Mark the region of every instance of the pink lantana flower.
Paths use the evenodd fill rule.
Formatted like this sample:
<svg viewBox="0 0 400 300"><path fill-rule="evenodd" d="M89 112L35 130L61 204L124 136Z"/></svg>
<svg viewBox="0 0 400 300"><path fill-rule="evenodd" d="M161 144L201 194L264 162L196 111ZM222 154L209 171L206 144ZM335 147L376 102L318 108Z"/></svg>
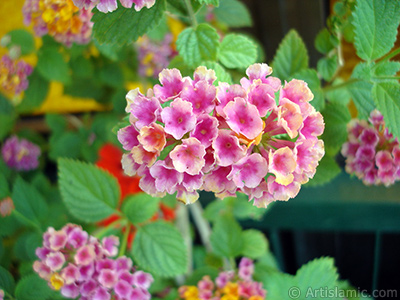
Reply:
<svg viewBox="0 0 400 300"><path fill-rule="evenodd" d="M353 119L348 125L348 141L342 147L341 151L342 155L346 157L346 164L345 169L349 174L354 174L367 185L381 185L390 186L400 179L400 146L397 138L393 137L386 127L383 117L379 111L373 110L370 114L369 121Z"/></svg>
<svg viewBox="0 0 400 300"><path fill-rule="evenodd" d="M296 196L301 186L314 176L317 165L324 154L324 143L317 138L324 132L323 116L308 103L314 98L305 81L295 79L282 86L280 79L270 76L272 68L265 64L254 64L247 69L248 78L242 78L239 85L220 82L216 88L212 85L216 79L215 72L204 67L197 68L192 77L182 77L178 69L164 70L159 75L161 85L155 85L154 91L150 89L145 98L137 91L131 91L127 97L131 125L119 130L119 139L125 149L131 152L123 157L124 168L128 173L141 175L140 185L143 190L154 196L166 193L177 193L178 199L190 204L198 198L197 190L212 191L219 198L234 196L238 192L244 192L257 206L265 207L271 202L277 200L287 200ZM152 109L148 109L150 101ZM400 151L397 156L400 161Z"/></svg>

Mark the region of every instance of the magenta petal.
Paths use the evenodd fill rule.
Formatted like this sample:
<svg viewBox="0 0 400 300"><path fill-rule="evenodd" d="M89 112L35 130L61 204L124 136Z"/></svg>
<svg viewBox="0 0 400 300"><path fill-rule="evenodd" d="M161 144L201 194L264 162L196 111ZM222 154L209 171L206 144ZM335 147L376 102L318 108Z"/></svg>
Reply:
<svg viewBox="0 0 400 300"><path fill-rule="evenodd" d="M119 141L122 145L123 149L127 150L128 151L132 150L133 147L139 145L138 139L137 138L139 133L133 125L130 125L125 127L118 130L117 136Z"/></svg>
<svg viewBox="0 0 400 300"><path fill-rule="evenodd" d="M169 155L172 160L173 165L177 171L182 173L185 172L191 175L195 175L199 174L205 163L204 157L206 153L205 148L196 138L191 137L187 139L182 140L182 144L177 146L171 151Z"/></svg>
<svg viewBox="0 0 400 300"><path fill-rule="evenodd" d="M214 155L217 161L220 166L227 166L231 165L236 162L244 156L246 152L246 148L244 146L240 146L238 137L234 136L232 132L228 130L219 130L218 135L216 139L212 145L215 151Z"/></svg>
<svg viewBox="0 0 400 300"><path fill-rule="evenodd" d="M134 125L140 130L143 126L147 126L151 124L157 120L158 116L161 111L161 106L158 100L154 97L150 98L144 96L137 90L132 90L127 94L128 104L126 110L131 113L134 118Z"/></svg>
<svg viewBox="0 0 400 300"><path fill-rule="evenodd" d="M176 97L181 93L183 87L183 83L181 72L177 69L164 69L159 75L159 80L162 85L163 86L157 85L154 86L154 93L156 97L162 99L160 100L164 102Z"/></svg>
<svg viewBox="0 0 400 300"><path fill-rule="evenodd" d="M177 98L172 102L170 107L165 107L161 113L161 118L165 125L165 132L172 135L176 139L178 140L182 138L184 134L190 131L195 127L196 123L196 117L193 113L192 104L179 98Z"/></svg>
<svg viewBox="0 0 400 300"><path fill-rule="evenodd" d="M262 132L263 128L263 123L260 117L258 110L256 106L246 101L245 99L237 97L233 102L229 102L224 109L224 113L226 114L227 118L226 120L228 124L236 133L244 135L247 138L251 140L256 138Z"/></svg>
<svg viewBox="0 0 400 300"><path fill-rule="evenodd" d="M203 114L203 113L208 114L212 112L215 106L216 88L211 84L206 81L202 80L192 84L191 82L187 81L184 85L180 98L189 102L192 103L193 111L196 115Z"/></svg>
<svg viewBox="0 0 400 300"><path fill-rule="evenodd" d="M172 195L175 191L176 185L181 183L183 179L183 174L176 171L174 167L167 166L165 161L157 161L150 169L150 173L153 178L155 178L155 186L158 192L166 192Z"/></svg>
<svg viewBox="0 0 400 300"><path fill-rule="evenodd" d="M258 110L261 117L265 117L268 112L274 110L276 107L275 96L274 91L271 86L270 86L266 84L255 84L250 87L250 90L248 96L248 101L252 104L256 106Z"/></svg>
<svg viewBox="0 0 400 300"><path fill-rule="evenodd" d="M154 197L161 197L165 196L165 191L161 192L157 190L156 185L156 180L150 173L150 172L149 168L144 168L140 173L141 178L139 182L139 187L145 192L150 195Z"/></svg>
<svg viewBox="0 0 400 300"><path fill-rule="evenodd" d="M208 191L216 193L216 196L221 196L226 192L229 194L236 192L237 188L236 184L231 180L227 178L229 173L230 173L232 169L229 165L229 167L218 167L212 171L208 174L206 174L204 178L204 182L203 186L205 191ZM220 197L218 198L224 198Z"/></svg>
<svg viewBox="0 0 400 300"><path fill-rule="evenodd" d="M105 13L111 12L117 9L117 1L115 0L100 0L99 4L97 4L97 9L102 12Z"/></svg>
<svg viewBox="0 0 400 300"><path fill-rule="evenodd" d="M205 114L198 116L196 126L192 132L190 133L190 137L193 137L199 140L206 148L209 147L216 138L218 134L218 120L215 118L206 114Z"/></svg>
<svg viewBox="0 0 400 300"><path fill-rule="evenodd" d="M264 158L258 153L254 153L244 157L232 166L232 170L228 176L229 179L232 179L239 188L243 188L244 186L250 188L256 188L268 173L268 164L265 158Z"/></svg>
<svg viewBox="0 0 400 300"><path fill-rule="evenodd" d="M227 83L220 82L218 87L217 90L217 99L218 103L216 109L217 113L223 117L225 118L226 116L223 110L228 103L232 101L237 97L244 98L246 97L246 92L244 88L237 84L231 85Z"/></svg>
<svg viewBox="0 0 400 300"><path fill-rule="evenodd" d="M193 75L193 80L195 83L199 81L205 81L209 84L212 85L217 78L214 70L210 69L207 69L207 68L203 66L199 66L195 71Z"/></svg>

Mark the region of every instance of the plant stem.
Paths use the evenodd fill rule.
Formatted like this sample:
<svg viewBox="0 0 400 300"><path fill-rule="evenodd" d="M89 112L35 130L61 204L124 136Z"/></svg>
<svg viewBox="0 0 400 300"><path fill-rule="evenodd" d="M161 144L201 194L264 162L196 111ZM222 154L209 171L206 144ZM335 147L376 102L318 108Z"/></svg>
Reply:
<svg viewBox="0 0 400 300"><path fill-rule="evenodd" d="M383 61L389 60L399 54L400 54L400 47L396 49L389 53L380 60Z"/></svg>
<svg viewBox="0 0 400 300"><path fill-rule="evenodd" d="M117 225L120 224L122 220L120 219L118 219L116 220L105 227L101 229L93 234L96 238L100 239L104 236L105 236L107 232L114 228L116 224Z"/></svg>
<svg viewBox="0 0 400 300"><path fill-rule="evenodd" d="M119 257L124 255L126 251L129 236L130 230L131 232L130 224L127 224L125 228L125 230L122 241L119 251L118 256Z"/></svg>
<svg viewBox="0 0 400 300"><path fill-rule="evenodd" d="M210 239L211 229L210 225L207 220L203 217L203 209L199 201L197 201L194 203L189 205L189 208L193 217L196 226L203 244L204 245L207 252L211 252L212 250Z"/></svg>
<svg viewBox="0 0 400 300"><path fill-rule="evenodd" d="M193 271L193 256L192 251L193 249L192 244L192 240L190 232L190 226L188 210L186 205L179 203L177 210L175 223L178 229L181 233L183 237L187 251L188 257L188 265L187 274L191 274ZM175 278L178 285L182 285L186 278L182 275Z"/></svg>
<svg viewBox="0 0 400 300"><path fill-rule="evenodd" d="M189 17L193 26L193 27L197 27L198 23L197 25L197 20L192 6L190 0L185 0L185 2L189 15Z"/></svg>
<svg viewBox="0 0 400 300"><path fill-rule="evenodd" d="M360 79L359 79L354 78L347 81L337 85L330 86L326 86L322 89L324 93L334 90L343 88L356 82L360 81Z"/></svg>
<svg viewBox="0 0 400 300"><path fill-rule="evenodd" d="M381 79L396 80L400 80L400 76L377 76L379 77L374 77L374 79Z"/></svg>
<svg viewBox="0 0 400 300"><path fill-rule="evenodd" d="M178 208L177 213L176 224L181 232L183 236L188 252L188 257L189 265L188 270L189 274L191 274L193 270L192 261L192 239L190 231L190 226L189 215L187 206L180 202Z"/></svg>

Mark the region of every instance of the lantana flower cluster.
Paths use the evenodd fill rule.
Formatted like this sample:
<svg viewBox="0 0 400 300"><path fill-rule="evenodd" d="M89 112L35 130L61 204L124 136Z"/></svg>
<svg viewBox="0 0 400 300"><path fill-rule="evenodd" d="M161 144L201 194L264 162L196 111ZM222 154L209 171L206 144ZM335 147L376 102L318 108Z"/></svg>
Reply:
<svg viewBox="0 0 400 300"><path fill-rule="evenodd" d="M2 148L2 157L7 166L18 171L27 171L32 170L37 168L39 164L39 157L41 153L40 147L23 138L20 139L16 136L12 136L6 140Z"/></svg>
<svg viewBox="0 0 400 300"><path fill-rule="evenodd" d="M273 200L287 200L297 195L301 185L307 182L315 173L318 162L324 154L324 143L317 137L323 133L324 127L323 116L309 103L314 97L304 81L294 79L282 86L280 79L270 76L272 70L267 64L254 64L247 69L248 78L242 78L239 85L219 82L218 88L214 86L215 72L204 67L197 68L192 79L188 77L182 78L180 71L176 69L164 69L159 76L160 84L149 90L146 95L141 94L138 89L132 90L126 96L128 103L126 110L130 118L130 125L119 130L118 137L124 149L131 152L124 155L122 161L125 172L129 175L137 174L142 177L139 184L142 190L153 196L160 196L177 192L177 198L187 203L195 202L199 196L196 190L203 190L213 192L220 198L235 196L238 191L246 193L256 206L265 207Z"/></svg>
<svg viewBox="0 0 400 300"><path fill-rule="evenodd" d="M254 266L253 261L247 258L243 258L240 262L238 272L236 275L234 271L227 271L221 272L215 280L215 282L212 281L209 276L204 276L201 281L198 282L197 286L183 286L179 288L179 293L180 299L189 300L248 300L263 300L266 296L266 292L263 288L261 282L253 281L252 277L254 270Z"/></svg>
<svg viewBox="0 0 400 300"><path fill-rule="evenodd" d="M28 76L33 72L33 67L21 59L14 60L8 55L6 54L2 56L0 63L0 91L9 97L13 99L20 100L23 92L27 89L29 85Z"/></svg>
<svg viewBox="0 0 400 300"><path fill-rule="evenodd" d="M173 37L171 34L167 34L161 42L157 42L152 40L146 36L141 37L136 44L138 48L138 55L139 67L138 71L140 76L145 77L152 77L157 79L158 75L163 69L167 67L172 59L177 53L172 46Z"/></svg>
<svg viewBox="0 0 400 300"><path fill-rule="evenodd" d="M49 286L55 290L60 290L64 297L73 299L79 297L80 300L87 300L91 299L102 300L118 299L123 300L149 300L151 296L148 289L153 281L151 274L136 270L131 259L124 256L113 258L118 254L119 239L114 236L105 237L101 241L90 235L79 226L72 224L68 224L58 231L50 227L44 234L42 247L36 249L36 254L40 259L34 262L33 267L40 277L48 281Z"/></svg>
<svg viewBox="0 0 400 300"><path fill-rule="evenodd" d="M96 6L98 10L104 13L115 11L118 7L117 0L72 0L77 7L86 9L90 9L92 7ZM155 0L119 0L121 5L126 8L132 8L133 4L135 10L138 11L145 7L150 8L155 4Z"/></svg>
<svg viewBox="0 0 400 300"><path fill-rule="evenodd" d="M353 119L348 125L348 141L342 146L341 153L346 159L346 171L351 174L355 174L360 179L367 185L381 185L390 186L400 179L400 148L398 140L387 130L382 114L378 111L373 109L368 120L363 120Z"/></svg>
<svg viewBox="0 0 400 300"><path fill-rule="evenodd" d="M26 0L23 7L24 21L25 25L28 26L32 23L36 36L42 36L49 33L55 40L68 46L72 46L72 43L83 44L87 44L90 40L93 23L90 21L92 16L91 9L89 6L81 10L76 6L74 4L73 0L60 0L56 1L50 0Z"/></svg>

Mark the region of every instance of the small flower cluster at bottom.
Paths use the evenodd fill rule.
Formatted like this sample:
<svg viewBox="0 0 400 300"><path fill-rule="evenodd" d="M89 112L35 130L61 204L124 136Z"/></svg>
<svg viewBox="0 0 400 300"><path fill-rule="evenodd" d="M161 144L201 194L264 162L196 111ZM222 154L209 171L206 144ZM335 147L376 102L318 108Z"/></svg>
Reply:
<svg viewBox="0 0 400 300"><path fill-rule="evenodd" d="M198 282L197 286L183 286L179 288L179 293L180 299L189 300L239 300L239 299L243 300L247 299L252 300L263 300L266 296L266 292L263 288L260 282L253 281L252 277L254 270L254 266L253 261L247 258L243 258L240 262L237 276L234 271L224 271L219 274L214 283L209 276L204 276L201 281Z"/></svg>
<svg viewBox="0 0 400 300"><path fill-rule="evenodd" d="M354 119L348 124L348 142L342 145L341 153L346 159L346 171L351 174L355 174L360 179L367 185L378 185L382 184L387 187L393 184L400 179L400 149L398 139L393 136L388 130L385 125L382 114L379 111L375 110L370 113L369 121Z"/></svg>
<svg viewBox="0 0 400 300"><path fill-rule="evenodd" d="M105 237L101 241L90 235L79 226L72 224L67 224L61 230L57 231L50 227L43 236L43 247L37 248L36 253L40 260L34 262L33 267L40 277L48 281L50 287L55 290L60 290L64 297L73 299L79 297L80 300L150 300L151 296L148 289L153 281L152 275L141 271L136 271L130 258L123 256L113 259L118 253L119 238L113 236Z"/></svg>

